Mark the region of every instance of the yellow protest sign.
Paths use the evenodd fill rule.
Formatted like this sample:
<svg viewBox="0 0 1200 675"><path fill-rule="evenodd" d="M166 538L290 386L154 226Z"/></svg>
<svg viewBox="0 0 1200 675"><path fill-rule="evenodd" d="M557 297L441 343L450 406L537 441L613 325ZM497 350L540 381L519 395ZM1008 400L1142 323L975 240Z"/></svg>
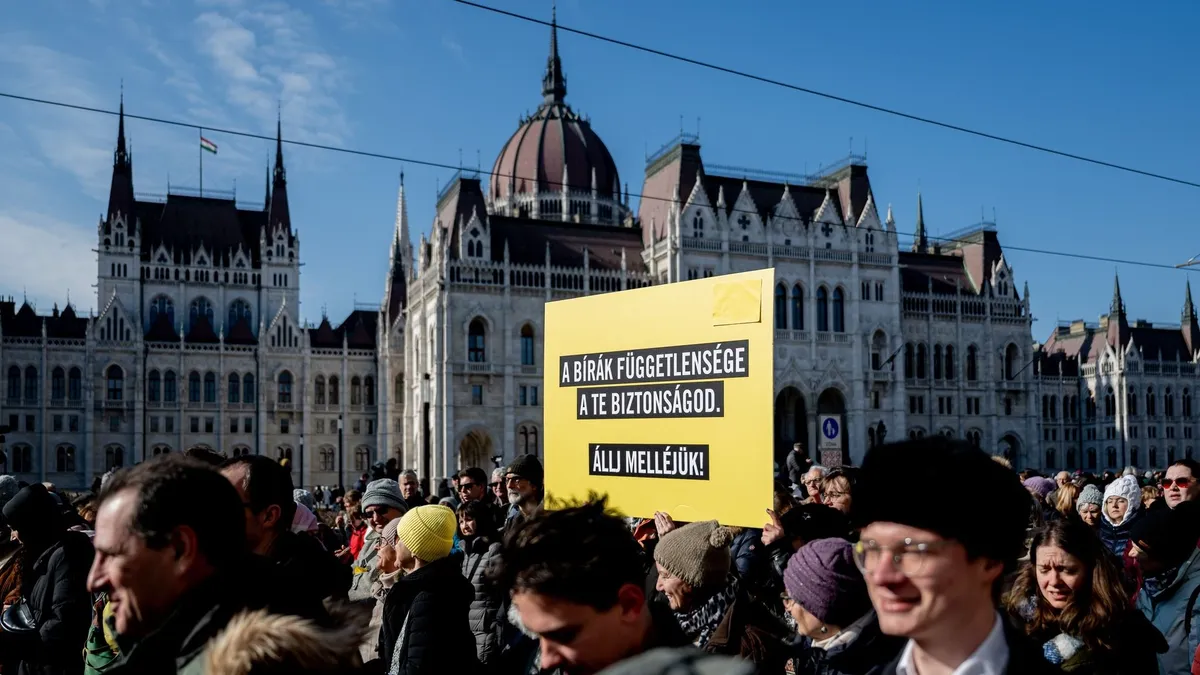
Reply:
<svg viewBox="0 0 1200 675"><path fill-rule="evenodd" d="M545 480L548 501L585 499L590 491L609 495L611 506L630 516L649 517L656 511L667 511L677 521L690 522L713 519L730 526L762 527L773 498L773 269L769 269L547 303L545 310L544 374Z"/></svg>

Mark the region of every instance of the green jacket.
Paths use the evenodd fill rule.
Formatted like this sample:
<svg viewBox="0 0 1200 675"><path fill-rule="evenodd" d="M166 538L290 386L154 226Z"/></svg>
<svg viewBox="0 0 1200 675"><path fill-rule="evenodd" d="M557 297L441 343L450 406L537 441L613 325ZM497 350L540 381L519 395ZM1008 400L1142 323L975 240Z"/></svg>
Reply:
<svg viewBox="0 0 1200 675"><path fill-rule="evenodd" d="M99 675L106 672L111 664L119 657L119 651L117 647L112 612L108 601L107 594L99 594L93 608L93 621L88 633L84 654L85 675Z"/></svg>

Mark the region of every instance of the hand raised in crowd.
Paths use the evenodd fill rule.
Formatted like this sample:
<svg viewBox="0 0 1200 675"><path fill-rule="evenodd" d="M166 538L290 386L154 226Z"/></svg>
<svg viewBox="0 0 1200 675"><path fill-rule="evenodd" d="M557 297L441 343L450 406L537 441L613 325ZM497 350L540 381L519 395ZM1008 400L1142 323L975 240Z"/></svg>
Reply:
<svg viewBox="0 0 1200 675"><path fill-rule="evenodd" d="M771 521L765 524L762 531L761 540L764 546L769 546L780 540L784 537L784 529L779 515L772 509L767 509L766 511Z"/></svg>
<svg viewBox="0 0 1200 675"><path fill-rule="evenodd" d="M657 533L660 540L666 535L678 528L678 524L672 519L670 515L664 512L655 512L654 516L654 520Z"/></svg>

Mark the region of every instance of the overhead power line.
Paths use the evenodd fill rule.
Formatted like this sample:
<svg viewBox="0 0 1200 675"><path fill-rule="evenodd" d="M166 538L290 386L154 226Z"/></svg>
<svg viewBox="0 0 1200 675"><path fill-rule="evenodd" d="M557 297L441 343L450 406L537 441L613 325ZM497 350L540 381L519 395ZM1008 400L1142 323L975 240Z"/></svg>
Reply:
<svg viewBox="0 0 1200 675"><path fill-rule="evenodd" d="M434 168L461 171L469 169L458 165L390 154L282 138L283 143L294 146ZM1178 270L1177 265L1042 249L1005 244L1004 249L1044 255L1151 268ZM273 136L251 132L125 112L126 118L183 128L207 131L233 136L269 141L277 141ZM117 111L0 91L0 98L8 99L102 115L115 116L122 114ZM675 203L673 198L630 192L627 196L648 200ZM971 243L969 239L928 236L925 239L947 243ZM478 174L508 178L521 178L516 176L480 169ZM730 208L729 213L745 213L751 215L761 215L756 210ZM546 179L545 184L561 188L563 183ZM912 241L912 235L902 234L898 236ZM1188 267L1183 271L1193 271Z"/></svg>
<svg viewBox="0 0 1200 675"><path fill-rule="evenodd" d="M700 67L858 107L994 141L1133 174L1166 181L1186 186L1200 188L1200 182L1193 181L1153 172L992 133L830 93L669 52L571 27L558 23L557 29L596 40ZM551 23L538 18L466 0L454 0L460 4L501 15L549 27Z"/></svg>

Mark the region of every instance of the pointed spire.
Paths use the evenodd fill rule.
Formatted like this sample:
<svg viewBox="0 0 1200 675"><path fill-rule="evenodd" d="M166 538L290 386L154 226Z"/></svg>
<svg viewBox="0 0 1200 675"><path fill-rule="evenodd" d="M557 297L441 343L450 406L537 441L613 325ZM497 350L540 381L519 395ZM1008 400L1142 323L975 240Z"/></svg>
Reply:
<svg viewBox="0 0 1200 675"><path fill-rule="evenodd" d="M1115 272L1114 277L1114 292L1111 304L1110 305L1110 312L1116 314L1124 315L1124 307L1119 284L1119 276Z"/></svg>
<svg viewBox="0 0 1200 675"><path fill-rule="evenodd" d="M889 228L894 230L895 222L892 209L892 205L889 203L888 205L885 223Z"/></svg>
<svg viewBox="0 0 1200 675"><path fill-rule="evenodd" d="M923 217L923 203L921 193L918 191L917 221L912 250L915 252L926 252L929 247L927 233Z"/></svg>
<svg viewBox="0 0 1200 675"><path fill-rule="evenodd" d="M127 219L127 226L131 229L136 226L131 214L134 210L135 200L132 179L132 169L130 156L127 147L125 131L125 122L122 90L119 112L118 135L114 157L113 169L110 187L110 197L106 214L108 227L118 213L123 214Z"/></svg>
<svg viewBox="0 0 1200 675"><path fill-rule="evenodd" d="M544 97L544 105L562 104L566 94L566 79L562 71L562 66L558 50L556 11L556 4L552 10L550 52L547 61L546 71L543 80L542 92Z"/></svg>
<svg viewBox="0 0 1200 675"><path fill-rule="evenodd" d="M284 166L282 144L281 121L281 115L277 119L277 142L275 163L274 172L274 177L277 182L286 180L286 172Z"/></svg>
<svg viewBox="0 0 1200 675"><path fill-rule="evenodd" d="M1185 318L1190 317L1195 317L1196 311L1193 301L1190 286L1190 280L1186 282L1185 291L1185 302L1183 310L1183 315Z"/></svg>
<svg viewBox="0 0 1200 675"><path fill-rule="evenodd" d="M129 154L127 148L125 130L125 122L123 102L123 88L120 96L119 115L119 123L117 145L114 157L114 165L127 165L129 162Z"/></svg>
<svg viewBox="0 0 1200 675"><path fill-rule="evenodd" d="M286 173L284 166L282 143L281 117L277 117L277 140L276 155L273 173L273 182L268 221L270 228L281 227L288 232L288 244L292 243L290 220L290 210L287 196Z"/></svg>

